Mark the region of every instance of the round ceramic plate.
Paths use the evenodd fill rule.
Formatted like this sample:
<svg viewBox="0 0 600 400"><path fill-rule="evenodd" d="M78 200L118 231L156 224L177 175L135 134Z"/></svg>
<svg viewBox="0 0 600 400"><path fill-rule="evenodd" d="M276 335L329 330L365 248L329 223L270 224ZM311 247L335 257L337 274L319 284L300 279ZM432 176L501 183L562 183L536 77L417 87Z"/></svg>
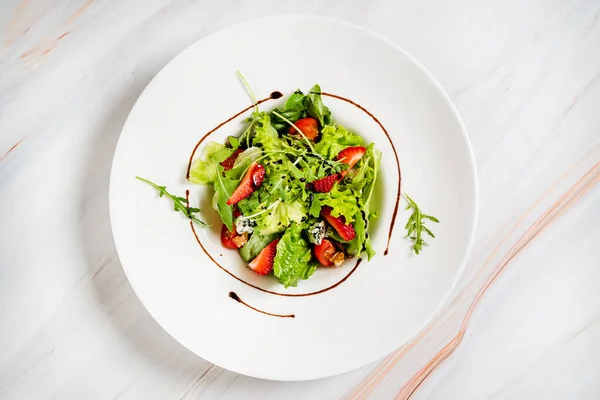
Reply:
<svg viewBox="0 0 600 400"><path fill-rule="evenodd" d="M465 129L446 94L427 71L407 53L385 39L350 24L307 16L276 16L235 25L204 38L177 56L153 79L134 106L122 132L114 158L110 187L110 207L113 232L121 263L138 297L158 323L184 346L212 363L242 374L274 380L305 380L330 376L356 369L393 351L422 329L447 298L461 273L473 237L477 206L477 188L474 160ZM318 82L324 92L351 100L363 109L338 97L324 96L323 101L332 111L333 119L375 143L383 154L375 207L380 214L371 228L371 237L377 254L370 262L349 260L340 268L323 268L294 288L285 289L274 277L260 277L247 268L236 252L221 247L219 236L221 226L217 213L211 208L212 189L186 182L186 168L195 145L210 131L252 103L235 73L240 69L259 98L268 98L273 91L283 92L284 98L266 100L260 106L263 111L280 105L296 88L307 90ZM416 257L403 229L410 214L399 194L400 190L414 198L424 211L438 217L441 223L430 226L437 237ZM180 196L190 189L190 204L202 208L201 218L213 224L211 228L191 227L188 220L172 210L172 203L145 184L133 178L138 175L151 180ZM199 146L198 155L209 140L223 142L228 135L242 133L249 110L212 132Z"/></svg>

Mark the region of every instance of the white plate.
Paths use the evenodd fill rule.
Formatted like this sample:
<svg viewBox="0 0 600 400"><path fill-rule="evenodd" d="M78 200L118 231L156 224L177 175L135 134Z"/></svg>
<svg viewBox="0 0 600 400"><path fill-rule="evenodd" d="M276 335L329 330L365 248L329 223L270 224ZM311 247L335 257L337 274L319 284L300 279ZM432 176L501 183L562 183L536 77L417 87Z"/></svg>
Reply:
<svg viewBox="0 0 600 400"><path fill-rule="evenodd" d="M474 161L465 129L446 94L426 70L398 46L361 28L334 20L304 16L276 16L235 25L204 38L177 56L152 80L135 105L125 125L114 158L110 187L110 207L113 232L121 263L137 295L153 317L179 342L208 361L241 374L276 380L305 380L330 376L356 369L393 351L417 333L438 310L454 286L462 270L474 232L477 206L477 187ZM205 133L250 104L249 97L234 73L241 70L260 99L277 90L287 96L298 88L306 90L318 82L324 91L350 98L372 112L389 132L401 165L402 189L442 222L432 227L437 236L419 256L412 255L404 229L409 213L400 206L388 256L383 255L398 193L398 170L391 144L374 120L355 106L335 98L323 98L335 120L355 130L383 151L380 192L380 217L371 234L377 254L370 263L364 262L336 288L313 296L278 296L249 286L239 279L268 291L299 294L318 291L340 282L355 266L348 262L340 269L319 269L312 278L287 291L272 278L261 278L246 268L236 252L220 247L218 215L210 208L211 190L188 183L184 178L190 152ZM196 228L198 238L209 254L231 274L216 266L202 250L184 217L172 211L170 200L157 198L155 190L133 178L143 176L182 196L188 188L192 205L201 204L204 220L215 223L211 229ZM208 140L223 141L227 135L242 132L244 114L216 131ZM295 318L275 317L257 312L228 297L232 290L249 305L274 314L294 314ZM264 111L282 103L282 98L260 104Z"/></svg>

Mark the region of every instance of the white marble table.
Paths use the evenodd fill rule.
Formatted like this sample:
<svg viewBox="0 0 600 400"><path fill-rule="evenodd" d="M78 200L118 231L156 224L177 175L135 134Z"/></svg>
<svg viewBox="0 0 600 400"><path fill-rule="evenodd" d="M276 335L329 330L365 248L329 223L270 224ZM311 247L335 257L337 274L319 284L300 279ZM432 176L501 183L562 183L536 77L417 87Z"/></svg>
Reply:
<svg viewBox="0 0 600 400"><path fill-rule="evenodd" d="M1 0L0 9L0 399L328 399L387 398L408 399L600 399L600 75L600 2L547 0L299 1L67 0L63 1ZM443 311L411 342L379 362L339 377L309 382L287 383L256 380L220 369L188 352L154 322L131 290L115 254L108 217L108 180L113 151L125 118L144 86L174 55L204 35L238 21L276 13L311 13L348 20L390 37L423 62L451 95L467 126L475 152L480 182L480 216L473 250L462 279Z"/></svg>

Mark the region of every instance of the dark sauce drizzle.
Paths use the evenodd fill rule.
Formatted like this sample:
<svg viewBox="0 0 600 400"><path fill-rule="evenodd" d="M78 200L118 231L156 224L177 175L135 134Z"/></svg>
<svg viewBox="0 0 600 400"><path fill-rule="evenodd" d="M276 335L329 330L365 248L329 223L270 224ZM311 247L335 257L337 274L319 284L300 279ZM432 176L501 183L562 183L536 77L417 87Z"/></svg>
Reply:
<svg viewBox="0 0 600 400"><path fill-rule="evenodd" d="M260 291L274 295L286 297L302 297L315 295L323 293L336 287L348 279L353 274L360 264L362 259L358 259L353 269L338 282L326 288L314 292L294 294L290 293L279 293L262 288L245 281L234 274L221 265L214 259L204 246L200 240L195 229L194 223L190 220L190 226L196 240L202 249L215 265L235 279L247 285ZM322 92L322 95L338 99L353 105L361 110L371 117L380 127L386 135L394 153L398 171L398 182L397 197L389 229L388 239L384 255L388 255L389 246L397 215L401 192L401 180L400 165L397 153L393 142L389 134L383 125L374 115L361 105L347 98L330 93ZM190 156L186 174L186 178L189 179L192 162L196 152L199 147L205 139L220 128L254 107L271 99L279 99L284 95L278 91L273 91L268 98L262 99L240 111L205 134L199 141L194 148ZM280 317L289 317L294 318L294 314L286 315L272 314L255 308L242 301L235 292L230 292L229 296L233 299L256 311L269 315ZM188 199L189 191L186 191L186 199Z"/></svg>
<svg viewBox="0 0 600 400"><path fill-rule="evenodd" d="M253 310L263 314L276 317L287 318L295 318L295 314L277 314L264 311L256 308L250 305L241 299L235 292L231 291L230 293L229 291L229 297L238 302Z"/></svg>

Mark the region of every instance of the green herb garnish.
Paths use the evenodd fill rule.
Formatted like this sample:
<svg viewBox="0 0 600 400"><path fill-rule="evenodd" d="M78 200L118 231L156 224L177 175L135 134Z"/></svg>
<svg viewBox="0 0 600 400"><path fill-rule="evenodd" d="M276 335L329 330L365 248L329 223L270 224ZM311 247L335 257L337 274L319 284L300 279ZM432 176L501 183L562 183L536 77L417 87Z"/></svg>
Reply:
<svg viewBox="0 0 600 400"><path fill-rule="evenodd" d="M166 190L166 186L160 186L146 179L136 176L136 179L146 183L151 186L155 188L159 193L159 197L165 196L169 198L173 201L174 207L174 211L179 211L183 213L188 219L202 226L208 226L208 224L198 219L194 214L200 212L200 208L194 208L187 205L188 202L186 198L173 195Z"/></svg>
<svg viewBox="0 0 600 400"><path fill-rule="evenodd" d="M435 236L429 228L424 225L425 219L427 219L436 223L440 223L438 219L430 215L424 214L413 200L406 194L404 195L408 202L408 206L404 209L412 209L413 211L405 227L407 231L406 237L410 238L414 243L413 248L414 252L418 255L422 249L423 246L428 246L422 236L424 230L430 237L435 238Z"/></svg>

